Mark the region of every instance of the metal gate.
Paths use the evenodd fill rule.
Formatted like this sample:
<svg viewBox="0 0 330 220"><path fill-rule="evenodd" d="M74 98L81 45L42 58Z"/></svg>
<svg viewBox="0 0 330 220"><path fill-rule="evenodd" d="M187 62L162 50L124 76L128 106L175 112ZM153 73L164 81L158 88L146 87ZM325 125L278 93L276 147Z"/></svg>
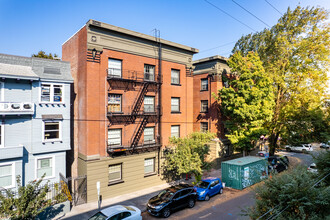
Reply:
<svg viewBox="0 0 330 220"><path fill-rule="evenodd" d="M74 178L70 177L66 178L60 172L60 179L62 188L70 201L75 206L82 204L87 203L87 176L81 176Z"/></svg>

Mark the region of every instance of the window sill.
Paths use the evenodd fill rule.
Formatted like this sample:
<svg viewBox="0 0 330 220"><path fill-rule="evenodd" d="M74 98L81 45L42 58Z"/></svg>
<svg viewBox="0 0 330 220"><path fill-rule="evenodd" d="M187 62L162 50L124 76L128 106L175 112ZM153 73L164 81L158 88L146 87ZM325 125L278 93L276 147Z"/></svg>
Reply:
<svg viewBox="0 0 330 220"><path fill-rule="evenodd" d="M39 102L39 104L52 105L65 105L65 103L63 102Z"/></svg>
<svg viewBox="0 0 330 220"><path fill-rule="evenodd" d="M208 113L208 111L202 111L199 113Z"/></svg>
<svg viewBox="0 0 330 220"><path fill-rule="evenodd" d="M56 139L58 140L46 140L42 141L42 144L51 143L57 142L61 143L64 141L60 140Z"/></svg>
<svg viewBox="0 0 330 220"><path fill-rule="evenodd" d="M181 86L181 84L171 83L171 85L176 86Z"/></svg>
<svg viewBox="0 0 330 220"><path fill-rule="evenodd" d="M181 112L179 111L171 111L171 114L181 114Z"/></svg>
<svg viewBox="0 0 330 220"><path fill-rule="evenodd" d="M107 113L114 114L124 114L124 112L120 112L122 111L118 112L109 112Z"/></svg>
<svg viewBox="0 0 330 220"><path fill-rule="evenodd" d="M200 90L200 92L208 91L208 89L206 90Z"/></svg>
<svg viewBox="0 0 330 220"><path fill-rule="evenodd" d="M148 173L144 175L144 178L157 175L157 173L155 172L151 172L153 173Z"/></svg>
<svg viewBox="0 0 330 220"><path fill-rule="evenodd" d="M115 180L117 181L112 181L108 183L108 186L114 185L122 183L124 183L124 181L122 180Z"/></svg>

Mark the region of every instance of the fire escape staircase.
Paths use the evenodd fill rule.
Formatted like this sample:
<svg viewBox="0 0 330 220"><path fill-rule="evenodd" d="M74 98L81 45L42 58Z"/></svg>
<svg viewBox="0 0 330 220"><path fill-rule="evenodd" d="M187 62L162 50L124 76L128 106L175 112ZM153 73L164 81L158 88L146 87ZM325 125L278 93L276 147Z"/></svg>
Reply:
<svg viewBox="0 0 330 220"><path fill-rule="evenodd" d="M141 122L138 126L134 133L133 139L131 143L131 148L134 149L137 147L140 139L148 122L148 117L144 117Z"/></svg>

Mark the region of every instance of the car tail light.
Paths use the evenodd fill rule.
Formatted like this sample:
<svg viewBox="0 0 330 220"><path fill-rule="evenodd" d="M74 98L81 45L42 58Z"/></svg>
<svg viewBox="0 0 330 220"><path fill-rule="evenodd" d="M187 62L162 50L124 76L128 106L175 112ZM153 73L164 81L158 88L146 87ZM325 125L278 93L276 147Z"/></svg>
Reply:
<svg viewBox="0 0 330 220"><path fill-rule="evenodd" d="M197 191L195 187L193 190L195 193Z"/></svg>

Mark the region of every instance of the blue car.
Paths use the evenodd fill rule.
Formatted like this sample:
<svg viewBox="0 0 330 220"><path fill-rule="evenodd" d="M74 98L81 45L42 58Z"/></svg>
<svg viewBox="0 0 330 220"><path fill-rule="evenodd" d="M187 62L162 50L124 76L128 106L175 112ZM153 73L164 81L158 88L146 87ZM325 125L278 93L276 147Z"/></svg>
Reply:
<svg viewBox="0 0 330 220"><path fill-rule="evenodd" d="M223 192L223 188L222 183L220 179L215 177L209 177L205 179L202 179L194 188L196 191L198 196L197 199L199 200L203 200L207 201L211 198L210 197L216 194L222 194Z"/></svg>

